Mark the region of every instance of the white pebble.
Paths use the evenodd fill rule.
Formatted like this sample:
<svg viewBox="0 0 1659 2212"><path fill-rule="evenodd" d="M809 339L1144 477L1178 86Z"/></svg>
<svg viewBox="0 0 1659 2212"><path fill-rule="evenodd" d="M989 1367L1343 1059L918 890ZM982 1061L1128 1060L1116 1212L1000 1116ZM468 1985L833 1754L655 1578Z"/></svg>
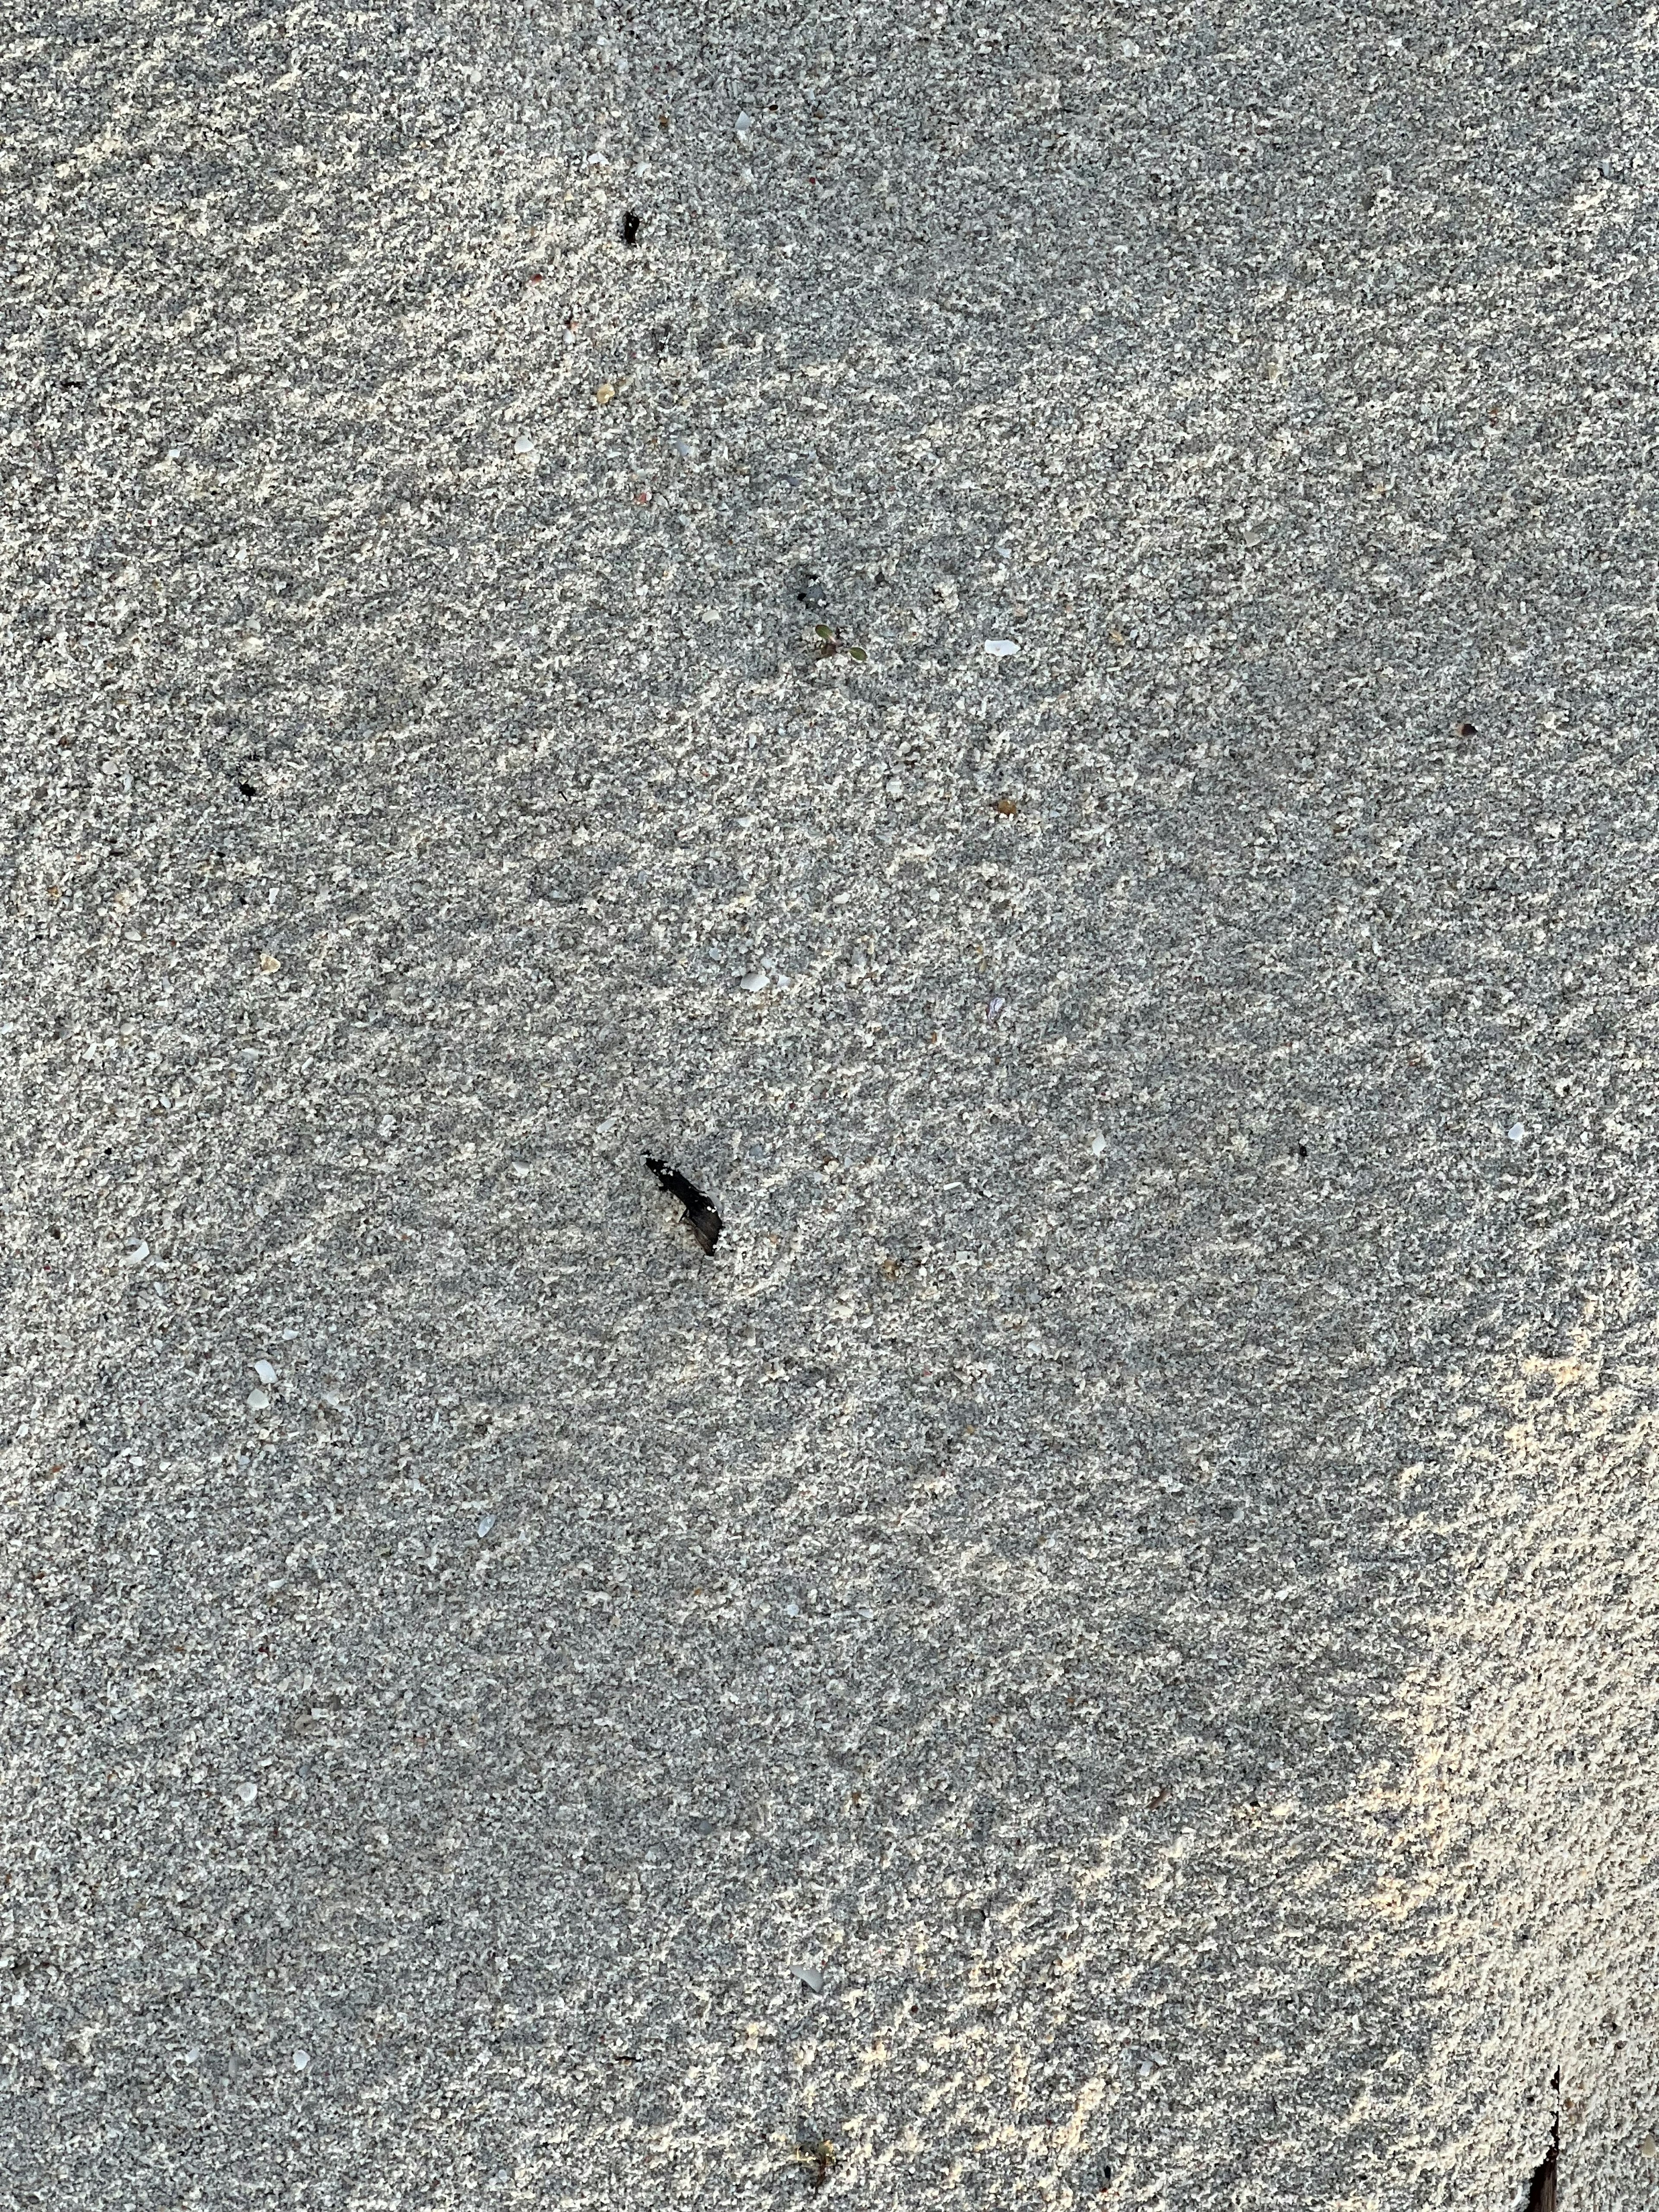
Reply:
<svg viewBox="0 0 1659 2212"><path fill-rule="evenodd" d="M1092 1156L1097 1158L1103 1157L1107 1149L1107 1141L1103 1135L1096 1135L1091 1141L1090 1150Z"/></svg>
<svg viewBox="0 0 1659 2212"><path fill-rule="evenodd" d="M533 455L537 450L534 438L529 433L521 433L514 440L514 452L520 455Z"/></svg>
<svg viewBox="0 0 1659 2212"><path fill-rule="evenodd" d="M897 775L888 776L883 787L889 797L897 797L902 794L904 788L903 781Z"/></svg>
<svg viewBox="0 0 1659 2212"><path fill-rule="evenodd" d="M1507 1133L1510 1141L1518 1144L1523 1141L1527 1133L1524 1124L1517 1121L1510 1125Z"/></svg>
<svg viewBox="0 0 1659 2212"><path fill-rule="evenodd" d="M811 1966L801 1965L795 1969L796 1978L811 1991L815 1994L822 1993L824 1986L824 1977L820 1970Z"/></svg>
<svg viewBox="0 0 1659 2212"><path fill-rule="evenodd" d="M277 1372L274 1365L267 1359L262 1358L253 1361L253 1370L261 1382L267 1385L274 1384L277 1377Z"/></svg>
<svg viewBox="0 0 1659 2212"><path fill-rule="evenodd" d="M237 1786L236 1796L246 1807L252 1805L258 1796L258 1785L251 1782L246 1782Z"/></svg>
<svg viewBox="0 0 1659 2212"><path fill-rule="evenodd" d="M997 996L991 999L988 1005L987 1011L988 1019L994 1021L999 1020L1006 1008L1006 1001L1002 996Z"/></svg>
<svg viewBox="0 0 1659 2212"><path fill-rule="evenodd" d="M477 1534L480 1538L487 1537L496 1524L497 1516L492 1512L487 1512L482 1516L477 1524Z"/></svg>
<svg viewBox="0 0 1659 2212"><path fill-rule="evenodd" d="M765 973L759 969L743 975L738 987L745 992L758 993L767 988L770 979Z"/></svg>
<svg viewBox="0 0 1659 2212"><path fill-rule="evenodd" d="M269 1407L271 1401L268 1392L262 1388L257 1388L249 1392L246 1401L247 1408L253 1413L262 1412Z"/></svg>
<svg viewBox="0 0 1659 2212"><path fill-rule="evenodd" d="M737 133L740 139L746 142L751 134L753 127L753 118L746 112L739 112L737 120Z"/></svg>
<svg viewBox="0 0 1659 2212"><path fill-rule="evenodd" d="M1019 648L1017 641L998 639L986 641L984 649L994 657L1006 657L1017 653Z"/></svg>
<svg viewBox="0 0 1659 2212"><path fill-rule="evenodd" d="M125 1255L126 1263L131 1265L138 1264L149 1256L149 1249L146 1241L141 1240Z"/></svg>
<svg viewBox="0 0 1659 2212"><path fill-rule="evenodd" d="M304 2072L308 2067L310 2061L310 2054L302 2050L294 2051L292 2063L296 2072Z"/></svg>

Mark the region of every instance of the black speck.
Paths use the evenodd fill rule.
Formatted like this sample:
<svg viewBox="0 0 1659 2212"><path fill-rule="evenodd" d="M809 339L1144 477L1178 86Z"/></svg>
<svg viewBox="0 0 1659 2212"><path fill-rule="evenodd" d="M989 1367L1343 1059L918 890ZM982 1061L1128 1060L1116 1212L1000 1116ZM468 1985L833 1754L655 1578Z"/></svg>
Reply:
<svg viewBox="0 0 1659 2212"><path fill-rule="evenodd" d="M256 785L247 781L243 781L239 784L239 788L244 797L252 799L258 794Z"/></svg>
<svg viewBox="0 0 1659 2212"><path fill-rule="evenodd" d="M1297 1148L1298 1158L1304 1160L1308 1158L1308 1151L1305 1143L1298 1142Z"/></svg>
<svg viewBox="0 0 1659 2212"><path fill-rule="evenodd" d="M721 1218L710 1200L682 1174L668 1167L665 1161L646 1155L645 1163L665 1193L680 1201L684 1208L684 1221L702 1252L712 1255L723 1224Z"/></svg>
<svg viewBox="0 0 1659 2212"><path fill-rule="evenodd" d="M626 247L632 247L638 242L641 228L640 217L632 209L623 210L621 221L620 230L621 242Z"/></svg>

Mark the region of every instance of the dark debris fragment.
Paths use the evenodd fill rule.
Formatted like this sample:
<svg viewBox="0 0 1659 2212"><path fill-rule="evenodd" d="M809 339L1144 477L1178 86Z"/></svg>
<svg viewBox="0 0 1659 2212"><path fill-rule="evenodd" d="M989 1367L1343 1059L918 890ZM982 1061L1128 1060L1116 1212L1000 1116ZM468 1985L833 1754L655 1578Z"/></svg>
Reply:
<svg viewBox="0 0 1659 2212"><path fill-rule="evenodd" d="M665 1193L680 1201L684 1208L684 1220L697 1244L706 1255L713 1255L723 1224L721 1218L710 1200L688 1178L660 1159L646 1155L645 1163Z"/></svg>
<svg viewBox="0 0 1659 2212"><path fill-rule="evenodd" d="M1556 2101L1550 2142L1543 2158L1533 2173L1526 2201L1526 2212L1557 2212L1557 2175L1559 2144L1559 2070L1558 2067L1551 2085Z"/></svg>

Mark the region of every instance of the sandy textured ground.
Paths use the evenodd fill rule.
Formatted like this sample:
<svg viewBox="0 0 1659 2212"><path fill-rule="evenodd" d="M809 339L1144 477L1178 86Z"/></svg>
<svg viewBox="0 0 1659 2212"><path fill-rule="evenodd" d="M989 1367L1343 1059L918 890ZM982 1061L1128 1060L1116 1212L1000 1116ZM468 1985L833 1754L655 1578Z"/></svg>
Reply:
<svg viewBox="0 0 1659 2212"><path fill-rule="evenodd" d="M1558 2066L1566 2212L1634 2212L1659 2200L1659 1507L1655 1491L1655 26L1630 6L783 7L443 11L87 3L9 19L3 68L6 1352L0 1762L0 2205L82 2212L790 2205L1118 2208L1510 2208L1547 2142ZM727 1224L706 1261L643 1168L647 1150L695 1176Z"/></svg>

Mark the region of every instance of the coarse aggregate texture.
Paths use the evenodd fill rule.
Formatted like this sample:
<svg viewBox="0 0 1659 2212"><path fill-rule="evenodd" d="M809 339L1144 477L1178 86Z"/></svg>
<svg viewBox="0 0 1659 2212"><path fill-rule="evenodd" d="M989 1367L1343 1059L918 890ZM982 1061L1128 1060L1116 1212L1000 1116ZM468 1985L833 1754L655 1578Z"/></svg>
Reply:
<svg viewBox="0 0 1659 2212"><path fill-rule="evenodd" d="M82 3L6 20L3 177L6 1416L0 1540L0 2205L80 2212L766 2205L1510 2209L1548 2142L1559 2068L1563 2206L1620 2212L1659 2202L1659 1689L1654 1290L1656 21L1631 6L1334 5L389 8ZM651 1152L710 1193L726 1229L705 1259L642 1164Z"/></svg>

